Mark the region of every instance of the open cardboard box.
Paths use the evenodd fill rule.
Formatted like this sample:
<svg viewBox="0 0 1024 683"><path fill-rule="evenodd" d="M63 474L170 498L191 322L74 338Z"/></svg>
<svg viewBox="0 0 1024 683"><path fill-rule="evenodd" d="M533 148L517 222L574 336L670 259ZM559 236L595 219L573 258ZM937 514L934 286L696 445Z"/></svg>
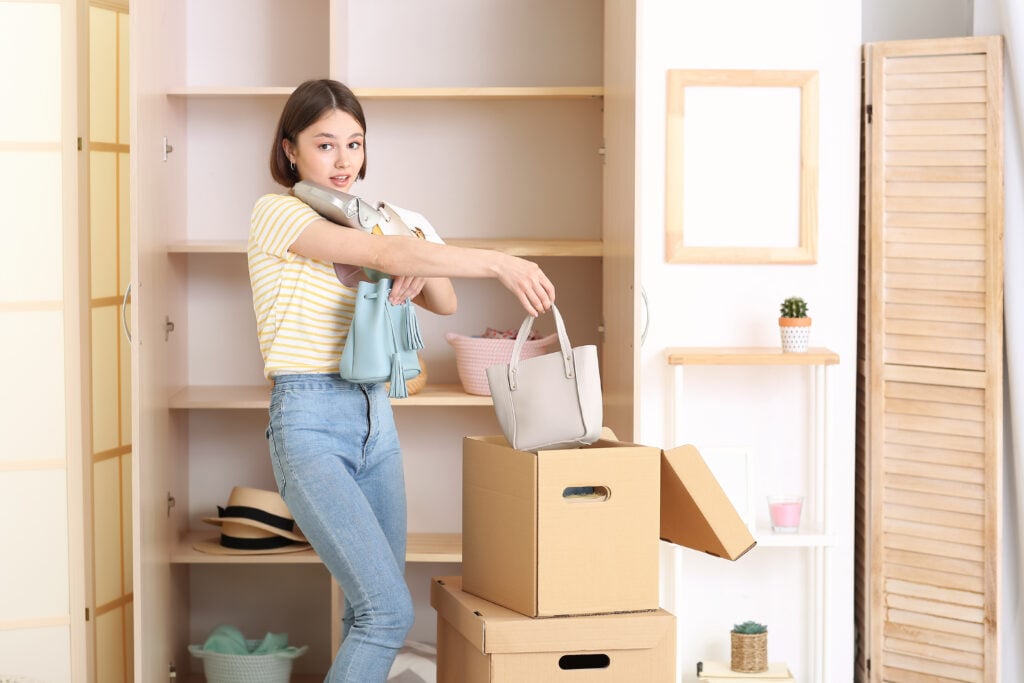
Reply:
<svg viewBox="0 0 1024 683"><path fill-rule="evenodd" d="M430 603L438 613L438 683L566 683L570 682L645 683L670 683L675 675L675 617L664 610L551 619L533 619L461 591L461 577L441 577L432 579Z"/></svg>
<svg viewBox="0 0 1024 683"><path fill-rule="evenodd" d="M541 617L652 610L659 606L659 538L734 561L755 545L754 539L693 445L667 450L618 441L607 429L603 439L585 447L531 452L514 450L502 436L467 436L463 443L463 590L530 617ZM578 487L594 487L594 495L573 496Z"/></svg>

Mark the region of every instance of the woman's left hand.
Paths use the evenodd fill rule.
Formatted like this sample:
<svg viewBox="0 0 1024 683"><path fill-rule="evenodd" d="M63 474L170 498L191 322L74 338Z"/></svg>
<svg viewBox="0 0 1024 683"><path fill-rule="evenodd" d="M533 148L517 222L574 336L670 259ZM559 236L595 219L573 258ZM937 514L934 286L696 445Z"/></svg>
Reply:
<svg viewBox="0 0 1024 683"><path fill-rule="evenodd" d="M427 280L423 277L403 276L398 276L393 279L392 288L389 300L393 305L397 305L401 304L407 300L411 300L420 294Z"/></svg>

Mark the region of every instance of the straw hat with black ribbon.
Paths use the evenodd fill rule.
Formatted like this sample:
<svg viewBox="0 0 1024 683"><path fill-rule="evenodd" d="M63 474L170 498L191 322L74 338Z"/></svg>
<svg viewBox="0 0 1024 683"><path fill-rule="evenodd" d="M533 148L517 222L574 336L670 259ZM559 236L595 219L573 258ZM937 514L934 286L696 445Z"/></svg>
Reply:
<svg viewBox="0 0 1024 683"><path fill-rule="evenodd" d="M231 555L266 554L296 552L311 548L306 539L296 525L284 501L277 492L237 486L232 489L227 506L218 508L218 517L204 517L202 521L222 527L220 538L194 543L192 547L202 552Z"/></svg>

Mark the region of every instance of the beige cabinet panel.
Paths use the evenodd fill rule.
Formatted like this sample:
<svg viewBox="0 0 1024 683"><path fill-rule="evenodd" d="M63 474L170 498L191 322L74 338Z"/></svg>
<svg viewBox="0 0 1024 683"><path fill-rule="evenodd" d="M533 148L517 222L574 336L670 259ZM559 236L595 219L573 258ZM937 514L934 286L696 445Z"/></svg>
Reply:
<svg viewBox="0 0 1024 683"><path fill-rule="evenodd" d="M119 392L118 385L119 365L117 336L120 332L119 321L119 307L114 305L92 309L92 425L93 429L92 450L93 454L115 449L120 446L119 405Z"/></svg>
<svg viewBox="0 0 1024 683"><path fill-rule="evenodd" d="M125 679L125 673L124 618L125 608L119 607L110 611L97 615L96 622L96 657L95 664L96 676L95 680L99 683L123 683Z"/></svg>
<svg viewBox="0 0 1024 683"><path fill-rule="evenodd" d="M117 21L117 13L110 10L93 7L89 9L90 35L90 70L89 91L90 113L90 142L116 143L118 139L117 121L118 101L117 59L118 55Z"/></svg>
<svg viewBox="0 0 1024 683"><path fill-rule="evenodd" d="M131 234L130 211L130 162L128 152L124 151L117 155L117 250L118 254L117 263L118 280L117 285L117 296L123 295L131 276L130 267L130 242Z"/></svg>
<svg viewBox="0 0 1024 683"><path fill-rule="evenodd" d="M90 278L92 299L118 296L118 213L118 155L111 152L91 151L90 157Z"/></svg>
<svg viewBox="0 0 1024 683"><path fill-rule="evenodd" d="M121 503L120 458L108 458L93 465L93 522L94 604L98 610L121 597L123 590L123 563L121 543L122 526Z"/></svg>
<svg viewBox="0 0 1024 683"><path fill-rule="evenodd" d="M117 14L117 46L118 50L117 73L117 142L125 145L129 144L130 126L129 108L130 102L129 53L129 18L127 14L122 12ZM128 168L124 168L126 178Z"/></svg>

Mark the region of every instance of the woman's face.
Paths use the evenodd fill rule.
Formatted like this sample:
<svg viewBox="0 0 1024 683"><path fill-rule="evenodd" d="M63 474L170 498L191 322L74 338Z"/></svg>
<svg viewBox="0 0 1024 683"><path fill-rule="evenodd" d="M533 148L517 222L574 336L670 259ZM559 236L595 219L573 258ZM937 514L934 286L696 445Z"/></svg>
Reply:
<svg viewBox="0 0 1024 683"><path fill-rule="evenodd" d="M297 174L302 179L347 192L357 178L364 161L364 131L355 118L346 112L335 109L327 112L319 119L298 134L294 145L288 140L283 141L283 147L290 161L295 164Z"/></svg>

